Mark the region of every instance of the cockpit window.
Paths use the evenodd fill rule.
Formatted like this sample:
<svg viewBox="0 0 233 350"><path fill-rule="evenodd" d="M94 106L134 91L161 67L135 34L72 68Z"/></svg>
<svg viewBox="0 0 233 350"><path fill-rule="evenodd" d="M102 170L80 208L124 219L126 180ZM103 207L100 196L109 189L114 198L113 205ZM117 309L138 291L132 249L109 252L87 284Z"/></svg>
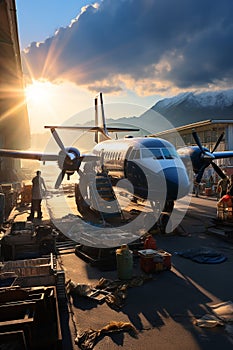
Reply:
<svg viewBox="0 0 233 350"><path fill-rule="evenodd" d="M143 158L147 158L164 159L173 159L178 157L178 155L176 152L176 150L170 147L168 148L142 148L141 151L141 157Z"/></svg>
<svg viewBox="0 0 233 350"><path fill-rule="evenodd" d="M162 148L162 151L165 159L173 159L178 157L178 155L175 149L174 149L170 147L171 148Z"/></svg>
<svg viewBox="0 0 233 350"><path fill-rule="evenodd" d="M142 149L141 150L141 154L142 158L150 158L163 159L163 156L160 149L158 148L144 148Z"/></svg>

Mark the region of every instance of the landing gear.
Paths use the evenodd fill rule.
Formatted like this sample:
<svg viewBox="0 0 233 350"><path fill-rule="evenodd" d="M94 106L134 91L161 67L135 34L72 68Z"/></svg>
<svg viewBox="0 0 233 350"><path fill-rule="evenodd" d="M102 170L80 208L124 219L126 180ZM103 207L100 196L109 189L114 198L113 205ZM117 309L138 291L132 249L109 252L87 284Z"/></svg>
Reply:
<svg viewBox="0 0 233 350"><path fill-rule="evenodd" d="M159 218L158 223L158 224L161 234L163 234L163 235L167 233L166 231L166 227L170 218L170 213L162 212Z"/></svg>
<svg viewBox="0 0 233 350"><path fill-rule="evenodd" d="M161 207L159 202L151 202L151 206L153 210L154 214L157 219L155 226L158 227L161 233L162 234L166 234L166 227L170 218L170 216L173 210L174 206L174 201L172 200L167 200L164 205L163 211L162 209L161 211Z"/></svg>

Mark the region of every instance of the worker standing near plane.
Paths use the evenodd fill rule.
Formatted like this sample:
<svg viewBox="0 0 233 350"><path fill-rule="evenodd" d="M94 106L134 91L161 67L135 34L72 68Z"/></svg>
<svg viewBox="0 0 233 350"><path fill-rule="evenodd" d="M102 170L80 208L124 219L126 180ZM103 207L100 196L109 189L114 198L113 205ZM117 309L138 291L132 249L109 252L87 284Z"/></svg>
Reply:
<svg viewBox="0 0 233 350"><path fill-rule="evenodd" d="M221 198L225 195L226 195L229 183L230 182L228 176L226 176L220 180L219 181L217 185L217 193L219 194L219 198Z"/></svg>
<svg viewBox="0 0 233 350"><path fill-rule="evenodd" d="M233 219L232 218L232 205L233 207L232 201L233 197L230 195L230 191L227 191L227 193L221 197L217 204L217 215L218 219L222 220L226 219L225 215L224 213L227 208L227 218Z"/></svg>
<svg viewBox="0 0 233 350"><path fill-rule="evenodd" d="M28 220L33 220L34 218L35 211L37 211L37 218L40 219L42 218L41 203L43 196L43 192L46 191L46 186L44 180L41 176L41 171L37 170L36 175L32 180L32 193L31 208L31 212L29 218L28 216Z"/></svg>

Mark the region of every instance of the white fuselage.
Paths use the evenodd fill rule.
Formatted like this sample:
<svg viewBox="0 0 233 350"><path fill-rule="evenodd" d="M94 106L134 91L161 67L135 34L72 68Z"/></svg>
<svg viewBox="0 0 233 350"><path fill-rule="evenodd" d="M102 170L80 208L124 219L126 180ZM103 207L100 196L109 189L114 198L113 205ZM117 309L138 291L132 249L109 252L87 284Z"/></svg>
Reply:
<svg viewBox="0 0 233 350"><path fill-rule="evenodd" d="M93 153L99 157L102 164L112 178L118 179L127 178L133 185L135 194L143 198L156 199L162 195L166 197L166 200L175 200L184 196L190 191L190 183L186 169L181 159L177 153L173 145L167 141L162 139L149 137L147 138L128 138L116 140L110 140L101 142L94 147Z"/></svg>

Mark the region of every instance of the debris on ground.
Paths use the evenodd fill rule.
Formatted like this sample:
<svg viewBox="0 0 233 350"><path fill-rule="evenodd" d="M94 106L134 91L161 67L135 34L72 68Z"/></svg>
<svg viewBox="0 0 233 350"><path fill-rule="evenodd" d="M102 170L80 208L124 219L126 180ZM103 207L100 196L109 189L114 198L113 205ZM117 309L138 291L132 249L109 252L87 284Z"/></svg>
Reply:
<svg viewBox="0 0 233 350"><path fill-rule="evenodd" d="M225 301L227 302L223 302L210 306L214 314L208 314L199 319L196 319L194 323L198 326L201 327L211 328L220 325L222 326L233 321L233 302L231 301ZM230 330L231 333L233 333L231 328L228 327L228 331Z"/></svg>
<svg viewBox="0 0 233 350"><path fill-rule="evenodd" d="M96 285L92 286L91 285L83 284L76 283L70 280L66 283L66 287L67 295L73 298L76 296L81 296L88 297L94 299L99 302L106 302L108 306L114 309L118 309L123 307L125 299L127 298L127 289L130 288L140 286L147 280L151 279L151 277L147 275L139 276L134 277L127 281L117 280L113 281L109 279L101 278Z"/></svg>
<svg viewBox="0 0 233 350"><path fill-rule="evenodd" d="M219 318L215 316L210 314L207 314L205 315L199 319L196 319L194 322L194 324L200 327L207 328L212 328L219 325L223 326L224 324Z"/></svg>
<svg viewBox="0 0 233 350"><path fill-rule="evenodd" d="M232 322L233 320L233 302L231 301L225 301L227 302L222 302L211 306L212 311L214 312L216 316L220 318L222 321L227 322Z"/></svg>
<svg viewBox="0 0 233 350"><path fill-rule="evenodd" d="M67 282L66 283L66 289L67 295L73 295L84 296L88 296L88 295L91 291L91 286L86 284L82 284L76 283L70 280Z"/></svg>
<svg viewBox="0 0 233 350"><path fill-rule="evenodd" d="M120 322L112 321L102 328L98 330L90 329L84 331L79 335L76 337L75 342L82 350L89 350L93 349L96 344L101 338L107 334L118 332L128 332L131 336L136 337L137 337L137 331L136 329L131 323L127 322Z"/></svg>

